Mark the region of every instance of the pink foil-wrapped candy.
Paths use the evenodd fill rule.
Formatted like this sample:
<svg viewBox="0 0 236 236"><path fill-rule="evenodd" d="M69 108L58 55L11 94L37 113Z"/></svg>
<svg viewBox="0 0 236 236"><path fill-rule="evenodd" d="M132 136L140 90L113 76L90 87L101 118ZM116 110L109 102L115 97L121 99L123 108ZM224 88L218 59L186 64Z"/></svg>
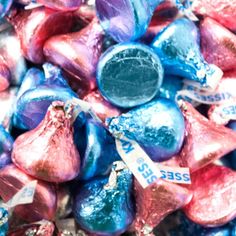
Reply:
<svg viewBox="0 0 236 236"><path fill-rule="evenodd" d="M231 32L227 29L211 18L207 17L202 21L200 25L201 37L201 46L202 52L207 62L214 64L218 66L225 71L234 69L236 64L236 35Z"/></svg>
<svg viewBox="0 0 236 236"><path fill-rule="evenodd" d="M206 16L209 16L226 27L233 31L236 31L236 20L235 22L236 16L236 0L194 0L192 4L192 9L195 13Z"/></svg>
<svg viewBox="0 0 236 236"><path fill-rule="evenodd" d="M21 218L25 220L30 222L45 219L49 220L54 218L56 212L57 200L56 191L53 185L49 183L42 181L38 181L37 184L35 193L33 203L25 205L19 205L14 209L14 213ZM35 179L29 176L16 167L15 165L11 164L0 170L0 197L6 202L12 198L17 192L27 184Z"/></svg>
<svg viewBox="0 0 236 236"><path fill-rule="evenodd" d="M160 223L166 216L178 209L181 208L190 202L192 195L191 191L186 188L176 184L172 183L160 179L146 188L144 190L141 185L135 179L135 185L134 190L135 188L136 206L136 217L131 227L131 230L135 230L138 235L150 235L154 227Z"/></svg>
<svg viewBox="0 0 236 236"><path fill-rule="evenodd" d="M95 88L95 73L98 61L102 51L103 32L96 18L86 27L78 32L56 36L51 38L45 43L44 50L44 54L48 61L52 62L62 67L63 69L71 74L80 77L78 78L86 81L83 83L89 83L91 89Z"/></svg>
<svg viewBox="0 0 236 236"><path fill-rule="evenodd" d="M12 161L21 169L28 174L38 179L41 179L50 182L57 182L55 183L65 182L74 179L79 174L80 168L80 156L75 146L73 138L72 113L72 108L65 110L63 102L53 102L49 108L43 121L34 129L19 136L14 143L12 155Z"/></svg>
<svg viewBox="0 0 236 236"><path fill-rule="evenodd" d="M222 157L228 153L236 149L236 133L233 131L221 125L217 125L203 116L198 111L194 109L190 103L183 102L181 106L182 111L185 119L186 129L186 135L184 145L180 154L180 165L183 167L189 167L191 172L193 172L209 164Z"/></svg>
<svg viewBox="0 0 236 236"><path fill-rule="evenodd" d="M72 12L66 12L56 11L42 7L39 7L34 9L25 11L20 11L15 15L11 17L10 21L14 26L21 43L21 48L24 55L27 59L34 63L38 64L44 62L43 50L43 46L47 39L54 35L61 34L69 32L72 28L74 21L74 17Z"/></svg>
<svg viewBox="0 0 236 236"><path fill-rule="evenodd" d="M83 100L84 100L91 104L93 110L100 119L105 122L106 118L119 116L121 113L121 111L117 108L112 105L102 97L102 95L98 92L100 91L94 91L85 96Z"/></svg>
<svg viewBox="0 0 236 236"><path fill-rule="evenodd" d="M222 166L208 165L207 167L203 168L192 174L192 183L190 187L193 192L193 197L189 204L185 208L184 206L184 211L187 217L191 219L194 222L201 225L209 227L214 227L223 225L227 223L236 217L236 172L226 167Z"/></svg>
<svg viewBox="0 0 236 236"><path fill-rule="evenodd" d="M217 124L221 125L225 125L232 119L231 115L232 113L235 117L236 110L235 112L236 96L236 92L235 88L236 84L236 71L230 71L225 73L223 78L220 83L215 93L222 94L225 99L220 103L218 104L212 105L208 111L208 115L209 119Z"/></svg>

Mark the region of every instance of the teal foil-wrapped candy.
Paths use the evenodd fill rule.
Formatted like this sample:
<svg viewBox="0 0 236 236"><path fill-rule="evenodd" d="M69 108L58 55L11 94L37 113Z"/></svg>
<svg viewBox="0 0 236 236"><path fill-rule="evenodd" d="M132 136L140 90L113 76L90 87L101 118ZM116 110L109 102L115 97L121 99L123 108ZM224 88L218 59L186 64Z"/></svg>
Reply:
<svg viewBox="0 0 236 236"><path fill-rule="evenodd" d="M97 81L98 87L103 97L113 104L123 108L129 108L143 104L153 99L158 92L163 80L163 68L159 58L150 47L139 43L122 43L109 48L102 56L99 61L97 69Z"/></svg>
<svg viewBox="0 0 236 236"><path fill-rule="evenodd" d="M93 234L106 236L113 235L119 235L126 231L129 226L133 221L134 217L134 206L132 196L131 197L133 181L131 172L124 166L123 162L115 162L110 177L100 177L88 182L81 187L78 188L78 192L75 197L74 204L74 215L77 222L83 229Z"/></svg>
<svg viewBox="0 0 236 236"><path fill-rule="evenodd" d="M4 208L0 207L0 236L5 236L7 234L8 228L8 211Z"/></svg>
<svg viewBox="0 0 236 236"><path fill-rule="evenodd" d="M83 126L80 130L76 130L75 135L76 136L75 141L77 143L79 151L81 155L82 161L80 176L80 179L84 180L88 180L96 176L108 175L111 168L113 162L120 160L120 158L115 145L115 140L102 124L98 122L91 118L88 118L84 128Z"/></svg>
<svg viewBox="0 0 236 236"><path fill-rule="evenodd" d="M191 21L185 18L181 18L176 20L170 24L159 33L157 35L151 44L152 47L160 58L167 74L171 74L179 76L184 77L195 82L204 88L208 88L214 90L216 87L223 74L223 73L219 68L214 65L208 64L204 59L201 53L199 44L200 38L198 29L195 24Z"/></svg>
<svg viewBox="0 0 236 236"><path fill-rule="evenodd" d="M182 79L180 77L169 75L165 75L162 86L161 87L159 91L158 97L159 96L165 98L170 99L174 101L175 101L178 90L179 92L182 89L183 85Z"/></svg>
<svg viewBox="0 0 236 236"><path fill-rule="evenodd" d="M13 2L13 0L0 0L0 16L1 18L4 17L9 10Z"/></svg>
<svg viewBox="0 0 236 236"><path fill-rule="evenodd" d="M137 141L150 157L153 161L163 161L168 159L179 152L182 146L184 138L185 126L184 118L181 112L176 103L171 100L163 98L159 98L152 101L143 105L133 109L126 113L118 117L107 119L107 122L110 132L116 135L124 135L133 140Z"/></svg>

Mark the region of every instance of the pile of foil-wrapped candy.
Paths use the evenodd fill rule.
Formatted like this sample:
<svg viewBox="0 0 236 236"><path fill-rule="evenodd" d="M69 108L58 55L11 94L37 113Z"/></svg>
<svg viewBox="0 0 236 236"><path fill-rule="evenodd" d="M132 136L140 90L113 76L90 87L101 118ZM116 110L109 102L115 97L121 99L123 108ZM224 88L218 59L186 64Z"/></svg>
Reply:
<svg viewBox="0 0 236 236"><path fill-rule="evenodd" d="M85 235L109 236L128 235L199 236L236 235L236 43L236 0L194 0L190 1L170 0L21 0L0 0L0 236L74 236Z"/></svg>

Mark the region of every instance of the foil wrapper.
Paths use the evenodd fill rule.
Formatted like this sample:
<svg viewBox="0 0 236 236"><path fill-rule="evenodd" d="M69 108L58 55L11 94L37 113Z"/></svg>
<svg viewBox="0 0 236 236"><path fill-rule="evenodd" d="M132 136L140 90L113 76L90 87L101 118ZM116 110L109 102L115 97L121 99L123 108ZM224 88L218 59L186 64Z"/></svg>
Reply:
<svg viewBox="0 0 236 236"><path fill-rule="evenodd" d="M79 83L89 84L90 89L94 89L96 87L95 82L95 73L99 56L100 58L102 48L103 32L96 18L86 27L78 32L51 37L44 45L44 54L47 60L57 64L72 75L75 75L75 77L78 77L78 80L83 80Z"/></svg>
<svg viewBox="0 0 236 236"><path fill-rule="evenodd" d="M101 24L104 29L115 41L120 42L125 42L134 41L144 35L150 22L152 16L155 9L163 0L154 0L146 1L136 0L132 1L115 0L111 0L108 2L105 0L96 0L96 8L97 14Z"/></svg>
<svg viewBox="0 0 236 236"><path fill-rule="evenodd" d="M6 66L8 69L10 73L10 81L12 85L20 85L22 81L24 75L26 71L26 62L22 54L20 42L15 32L13 27L8 23L7 22L3 22L0 26L0 54L3 62Z"/></svg>
<svg viewBox="0 0 236 236"><path fill-rule="evenodd" d="M193 22L185 18L181 18L176 20L170 24L156 36L151 45L154 50L160 58L167 74L171 74L186 78L193 81L200 86L207 88L210 90L214 90L216 87L223 74L221 70L214 66L208 64L204 59L200 51L199 40L199 34L198 29ZM183 38L182 35L188 35L188 37Z"/></svg>
<svg viewBox="0 0 236 236"><path fill-rule="evenodd" d="M82 128L80 132L77 130L75 137L79 152L80 152L82 161L81 168L80 179L84 180L88 180L93 178L97 176L106 175L110 172L111 168L113 162L121 159L116 149L115 140L105 128L102 124L97 122L90 118L86 122L85 127Z"/></svg>
<svg viewBox="0 0 236 236"><path fill-rule="evenodd" d="M72 10L76 10L81 5L82 1L82 0L51 0L38 0L38 2L49 8L51 8L57 10L67 11Z"/></svg>
<svg viewBox="0 0 236 236"><path fill-rule="evenodd" d="M139 183L135 180L135 185L136 209L136 216L131 228L131 231L135 230L138 233L136 234L141 236L147 235L151 235L153 230L165 217L173 212L189 203L192 197L191 190L188 189L176 184L164 181L160 179L145 189L143 189Z"/></svg>
<svg viewBox="0 0 236 236"><path fill-rule="evenodd" d="M56 210L56 206L57 200L56 192L54 186L50 184L43 181L38 181L35 192L34 199L33 203L26 205L28 206L21 205L17 206L14 210L14 214L25 220L29 222L37 221L38 220L45 219L49 220L54 218ZM19 169L12 164L0 170L0 197L6 202L12 198L19 190L27 184L35 179L27 175Z"/></svg>
<svg viewBox="0 0 236 236"><path fill-rule="evenodd" d="M236 28L236 23L234 19L235 19L236 15L236 1L234 0L214 0L216 1L208 0L194 0L191 7L194 12L201 15L205 16L209 16L214 19L218 22L222 24L226 27L235 32Z"/></svg>
<svg viewBox="0 0 236 236"><path fill-rule="evenodd" d="M17 94L18 88L16 87L12 87L6 91L0 92L0 105L1 109L0 118L0 123L5 129L10 130L12 126L12 119L14 111L14 106L17 98Z"/></svg>
<svg viewBox="0 0 236 236"><path fill-rule="evenodd" d="M164 98L159 98L161 99L156 99L139 107L135 108L124 114L116 118L107 119L107 122L110 132L116 135L122 134L128 137L129 139L137 141L150 157L152 160L160 162L160 161L164 161L169 159L179 152L182 146L184 138L185 126L184 118L180 110L176 104L172 101Z"/></svg>
<svg viewBox="0 0 236 236"><path fill-rule="evenodd" d="M2 58L2 61L0 58L0 92L5 90L10 86L11 78L10 72L8 68L4 62Z"/></svg>
<svg viewBox="0 0 236 236"><path fill-rule="evenodd" d="M24 80L20 89L14 112L14 125L19 128L27 130L31 129L36 128L43 119L46 113L48 108L53 101L61 101L65 102L74 98L77 98L77 94L73 92L61 74L61 70L57 67L51 64L47 63L43 65L44 69L44 79L39 71L37 72L37 76L31 74L31 72L25 76Z"/></svg>
<svg viewBox="0 0 236 236"><path fill-rule="evenodd" d="M100 119L104 122L105 122L106 118L118 116L121 114L121 111L117 108L112 105L107 101L103 98L99 91L98 90L90 93L83 98L83 100L91 104L93 110Z"/></svg>
<svg viewBox="0 0 236 236"><path fill-rule="evenodd" d="M13 139L9 133L5 130L3 126L0 125L0 169L1 169L7 165L11 163L11 154L13 146Z"/></svg>
<svg viewBox="0 0 236 236"><path fill-rule="evenodd" d="M166 75L164 78L163 83L161 87L157 96L164 97L162 98L170 99L174 101L176 100L176 96L178 92L179 91L181 90L183 86L183 82L181 78L176 76Z"/></svg>
<svg viewBox="0 0 236 236"><path fill-rule="evenodd" d="M224 71L231 70L235 68L236 60L236 35L231 32L216 21L208 17L202 21L200 25L201 39L201 49L205 59L209 63L215 64L219 67Z"/></svg>
<svg viewBox="0 0 236 236"><path fill-rule="evenodd" d="M203 116L197 111L187 102L183 102L181 107L183 114L185 118L186 128L186 135L184 145L180 153L180 165L184 167L189 167L191 172L193 172L209 164L222 157L236 148L236 134L231 130L221 125L217 125Z"/></svg>
<svg viewBox="0 0 236 236"><path fill-rule="evenodd" d="M74 21L73 14L70 12L53 11L53 10L41 7L36 8L31 10L23 11L23 10L18 12L14 15L10 17L10 21L14 26L21 44L21 47L24 57L34 63L39 64L45 61L43 53L43 46L47 39L54 35L61 34L69 32L72 28Z"/></svg>
<svg viewBox="0 0 236 236"><path fill-rule="evenodd" d="M93 3L94 1L92 0L92 1L84 1L84 5L83 3L75 13L76 17L78 14L78 16L85 24L89 24L96 16L95 3ZM90 4L89 2L90 2L92 3Z"/></svg>
<svg viewBox="0 0 236 236"><path fill-rule="evenodd" d="M222 166L208 165L208 166L192 174L192 181L191 188L193 192L193 197L189 204L183 208L185 215L194 222L201 225L209 227L214 227L223 225L235 218L236 214L235 198L236 186L236 173L230 169Z"/></svg>
<svg viewBox="0 0 236 236"><path fill-rule="evenodd" d="M0 3L0 16L1 18L5 16L9 10L13 2L13 0L1 0Z"/></svg>
<svg viewBox="0 0 236 236"><path fill-rule="evenodd" d="M34 129L19 136L15 141L12 156L13 162L21 169L28 174L38 179L41 179L50 182L57 182L55 183L65 182L74 179L79 174L80 168L80 156L76 148L73 140L72 111L72 107L65 110L63 102L53 102L48 111L43 121Z"/></svg>
<svg viewBox="0 0 236 236"><path fill-rule="evenodd" d="M126 168L122 162L117 162L121 164L114 164L113 167L114 168L109 177L99 177L88 182L79 188L74 201L74 213L77 223L85 230L96 235L119 235L126 231L128 227L133 221L134 213L133 202L131 194L133 181L131 172Z"/></svg>
<svg viewBox="0 0 236 236"><path fill-rule="evenodd" d="M64 185L61 185L57 187L57 206L56 219L63 219L70 215L72 212L72 197L68 186Z"/></svg>
<svg viewBox="0 0 236 236"><path fill-rule="evenodd" d="M35 236L35 235L42 236L55 236L55 235L59 236L57 230L55 226L52 222L46 220L42 220L42 221L37 222L26 225L23 225L14 230L12 230L6 235L11 236L20 236L24 235Z"/></svg>
<svg viewBox="0 0 236 236"><path fill-rule="evenodd" d="M131 108L135 106L141 105L153 99L157 93L163 81L163 68L159 58L149 47L139 43L125 43L123 44L119 44L109 48L101 57L97 69L97 81L98 87L101 93L108 101L117 106L125 108Z"/></svg>
<svg viewBox="0 0 236 236"><path fill-rule="evenodd" d="M5 209L1 207L0 208L0 236L5 236L7 234L8 228L8 211Z"/></svg>

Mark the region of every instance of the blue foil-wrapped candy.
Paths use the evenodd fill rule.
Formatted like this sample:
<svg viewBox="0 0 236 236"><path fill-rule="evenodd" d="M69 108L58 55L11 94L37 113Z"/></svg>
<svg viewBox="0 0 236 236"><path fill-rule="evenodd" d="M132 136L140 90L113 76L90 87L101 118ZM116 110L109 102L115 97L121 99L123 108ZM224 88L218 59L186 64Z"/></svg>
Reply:
<svg viewBox="0 0 236 236"><path fill-rule="evenodd" d="M20 91L24 90L22 96L18 97L16 104L14 115L14 125L21 129L26 129L26 130L35 128L41 122L44 117L49 106L53 101L61 101L65 102L74 98L77 98L77 96L71 89L64 78L62 77L61 72L59 68L48 63L44 64L45 76L44 80L40 77L39 81L31 84L31 89L27 89L24 91L27 86L23 83L24 88ZM28 77L24 79L28 82Z"/></svg>
<svg viewBox="0 0 236 236"><path fill-rule="evenodd" d="M45 77L43 71L37 68L32 68L28 70L24 77L22 81L22 83L19 90L17 94L17 98L19 98L27 91L31 89L35 89L36 87L37 86L44 83L45 81Z"/></svg>
<svg viewBox="0 0 236 236"><path fill-rule="evenodd" d="M97 69L97 83L101 93L108 101L117 106L125 108L129 108L146 103L152 99L157 93L162 83L163 77L163 69L160 61L158 57L151 48L139 43L122 43L109 48L102 56L99 61Z"/></svg>
<svg viewBox="0 0 236 236"><path fill-rule="evenodd" d="M74 215L77 222L82 228L91 233L98 235L119 235L126 231L128 227L132 222L134 218L134 206L131 194L133 181L131 172L124 166L123 162L115 162L110 177L99 177L87 183L78 189L74 202Z"/></svg>
<svg viewBox="0 0 236 236"><path fill-rule="evenodd" d="M108 172L111 168L112 163L115 161L121 160L116 150L115 141L113 137L109 133L103 126L102 124L90 118L88 118L85 127L79 132L75 132L76 136L77 136L75 141L78 143L78 148L80 152L82 160L82 163L80 175L80 179L85 180L91 179L96 176L108 174Z"/></svg>
<svg viewBox="0 0 236 236"><path fill-rule="evenodd" d="M196 82L200 85L204 87L209 87L209 89L215 89L219 80L223 74L221 70L217 67L213 65L209 65L204 59L200 51L199 40L199 32L197 28L193 22L185 18L181 18L176 20L165 28L159 33L157 35L151 44L152 47L160 58L167 74L171 74L180 76Z"/></svg>
<svg viewBox="0 0 236 236"><path fill-rule="evenodd" d="M0 169L11 163L11 153L13 145L13 139L10 134L6 131L2 125L0 125Z"/></svg>
<svg viewBox="0 0 236 236"><path fill-rule="evenodd" d="M110 1L102 0L96 0L96 7L97 15L103 28L111 37L118 42L124 42L133 41L141 37L145 33L155 9L163 0L151 0L147 1L143 0L108 0Z"/></svg>
<svg viewBox="0 0 236 236"><path fill-rule="evenodd" d="M111 133L118 134L122 134L133 140L137 141L150 157L153 161L163 161L168 159L179 152L183 143L184 138L185 126L184 118L181 111L178 107L173 101L163 98L159 98L161 99L156 99L146 104L133 109L126 113L120 116L115 118L107 119L108 126Z"/></svg>
<svg viewBox="0 0 236 236"><path fill-rule="evenodd" d="M1 18L4 17L10 8L13 2L13 0L0 0L0 16Z"/></svg>
<svg viewBox="0 0 236 236"><path fill-rule="evenodd" d="M5 236L7 234L8 228L8 211L5 209L1 207L0 208L0 236Z"/></svg>
<svg viewBox="0 0 236 236"><path fill-rule="evenodd" d="M159 96L165 98L170 99L174 101L175 101L176 95L178 91L182 89L183 85L182 79L176 76L169 75L165 75L162 86L161 87L159 91L158 97Z"/></svg>

